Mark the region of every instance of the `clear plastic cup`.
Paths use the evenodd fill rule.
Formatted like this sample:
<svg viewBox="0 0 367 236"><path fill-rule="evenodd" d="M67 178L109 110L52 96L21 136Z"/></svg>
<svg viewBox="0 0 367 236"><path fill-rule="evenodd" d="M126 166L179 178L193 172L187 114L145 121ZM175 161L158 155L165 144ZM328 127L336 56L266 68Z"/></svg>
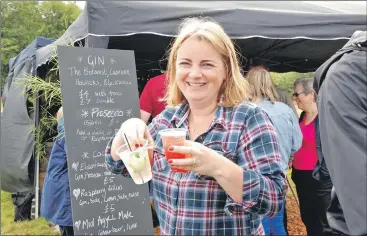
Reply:
<svg viewBox="0 0 367 236"><path fill-rule="evenodd" d="M135 184L142 184L146 183L152 179L152 173L149 155L148 150L153 148L148 144L148 140L144 140L143 146L136 149L132 151L128 143L124 144L118 148L116 152L125 165L127 169Z"/></svg>
<svg viewBox="0 0 367 236"><path fill-rule="evenodd" d="M162 139L165 155L167 160L174 159L181 159L189 157L187 156L189 155L169 151L168 148L171 146L184 146L185 144L186 136L187 132L185 129L179 128L171 128L169 129L165 129L160 131L159 133ZM175 172L185 173L189 171L183 169L177 168L170 169L174 172Z"/></svg>

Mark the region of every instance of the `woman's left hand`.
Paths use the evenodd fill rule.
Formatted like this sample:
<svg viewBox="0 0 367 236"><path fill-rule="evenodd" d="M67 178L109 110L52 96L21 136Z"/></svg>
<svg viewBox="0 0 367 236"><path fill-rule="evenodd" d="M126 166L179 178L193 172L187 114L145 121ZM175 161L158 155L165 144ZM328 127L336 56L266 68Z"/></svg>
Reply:
<svg viewBox="0 0 367 236"><path fill-rule="evenodd" d="M220 163L225 163L225 158L215 151L199 143L187 140L185 142L185 146L170 146L168 151L179 153L186 154L190 157L183 159L170 159L168 162L172 168L178 168L187 170L195 172L201 175L206 175L210 176L215 177L220 168L222 164Z"/></svg>

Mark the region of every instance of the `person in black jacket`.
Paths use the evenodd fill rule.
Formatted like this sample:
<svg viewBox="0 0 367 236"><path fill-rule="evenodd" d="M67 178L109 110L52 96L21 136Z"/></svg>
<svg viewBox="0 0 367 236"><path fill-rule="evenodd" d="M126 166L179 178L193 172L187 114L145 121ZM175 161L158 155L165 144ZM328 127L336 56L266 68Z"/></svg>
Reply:
<svg viewBox="0 0 367 236"><path fill-rule="evenodd" d="M367 145L366 129L367 125L367 31L356 31L344 47L335 54L318 69L315 74L314 88L318 95L317 103L319 111L319 121L321 142L325 161L330 174L333 185L331 204L328 209L327 215L329 223L334 232L349 235L367 235L367 198L366 183L367 159L366 155Z"/></svg>

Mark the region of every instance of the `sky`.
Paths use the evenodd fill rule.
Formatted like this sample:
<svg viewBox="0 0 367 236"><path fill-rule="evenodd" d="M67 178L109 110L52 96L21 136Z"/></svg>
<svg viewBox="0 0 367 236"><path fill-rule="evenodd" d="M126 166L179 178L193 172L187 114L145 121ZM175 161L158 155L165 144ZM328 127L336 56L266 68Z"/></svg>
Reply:
<svg viewBox="0 0 367 236"><path fill-rule="evenodd" d="M85 5L85 1L76 1L76 5L77 4L79 8L83 9ZM65 2L70 2L68 1L62 1Z"/></svg>
<svg viewBox="0 0 367 236"><path fill-rule="evenodd" d="M84 8L85 2L86 1L76 1L76 3L78 6L79 7L82 9Z"/></svg>

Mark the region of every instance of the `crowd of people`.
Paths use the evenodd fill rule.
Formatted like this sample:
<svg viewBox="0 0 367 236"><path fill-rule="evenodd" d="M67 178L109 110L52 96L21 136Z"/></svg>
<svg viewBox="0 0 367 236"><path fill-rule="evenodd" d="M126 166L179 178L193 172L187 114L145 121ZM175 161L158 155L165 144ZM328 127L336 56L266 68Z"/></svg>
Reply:
<svg viewBox="0 0 367 236"><path fill-rule="evenodd" d="M209 18L188 18L183 21L176 38L170 49L166 73L151 79L146 85L140 97L141 118L130 118L122 123L120 129L108 143L105 152L107 167L111 172L129 177L129 173L116 151L127 139L131 147L139 146L145 140L154 143L152 166L153 177L149 184L154 227L160 226L161 235L287 235L286 196L289 187L286 180L288 170L292 171L291 178L295 184L300 206L300 214L308 235L366 235L366 203L361 203L366 197L366 178L365 138L367 102L366 95L366 62L361 60L352 64L358 73L344 73L332 68L330 73L316 73L315 78L302 78L295 81L293 97L302 112L299 116L288 94L276 87L265 64L253 64L245 75L241 69L233 42L218 23ZM60 226L63 235L73 235L71 213L70 198L66 197L68 190L67 169L64 138L62 134L56 141L52 150L43 191L43 200L41 212L46 219ZM162 141L159 131L168 128L181 128L187 131L185 146L170 146L170 151L189 155L183 159L166 159ZM361 45L357 55L366 55L366 45ZM58 130L63 133L63 120L60 115ZM349 63L334 60L347 70ZM343 167L341 163L349 167L349 172L342 175ZM173 168L185 169L185 173L173 172ZM352 90L349 86L351 80L357 81ZM320 91L322 98L317 93L322 83ZM334 75L340 80L334 82ZM354 113L350 113L345 109L351 109ZM355 192L346 192L351 188ZM348 155L348 149L353 155Z"/></svg>

